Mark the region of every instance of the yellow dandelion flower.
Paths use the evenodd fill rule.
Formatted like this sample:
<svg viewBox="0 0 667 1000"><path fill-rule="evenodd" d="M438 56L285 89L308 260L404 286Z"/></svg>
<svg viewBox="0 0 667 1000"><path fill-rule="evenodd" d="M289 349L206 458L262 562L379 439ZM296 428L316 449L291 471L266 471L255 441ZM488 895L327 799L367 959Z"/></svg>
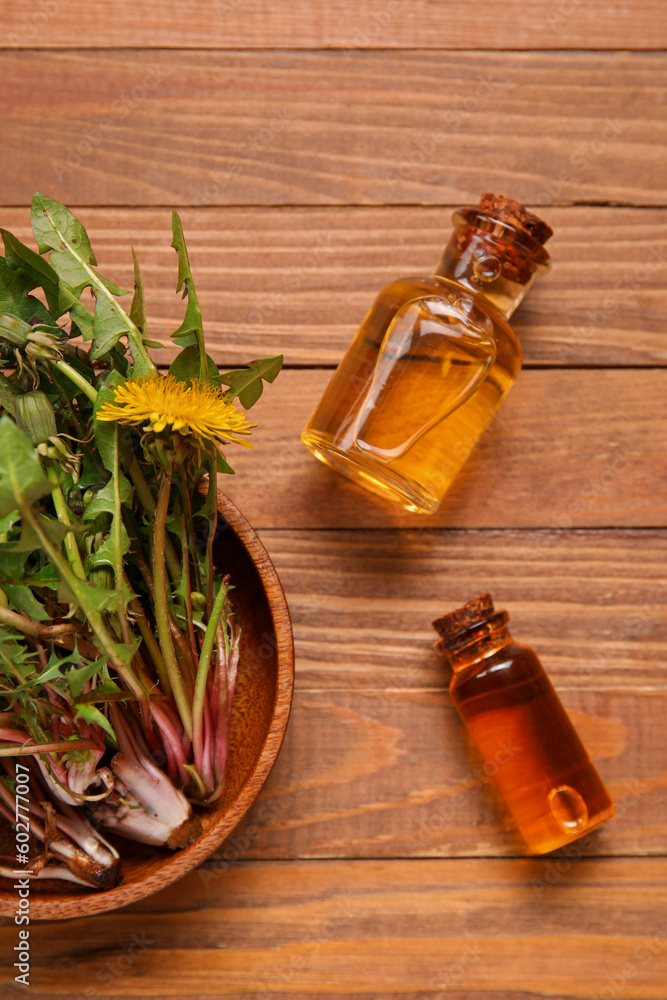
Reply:
<svg viewBox="0 0 667 1000"><path fill-rule="evenodd" d="M125 425L147 425L146 429L159 434L169 425L172 431L182 436L193 436L201 445L208 440L219 447L228 442L252 447L251 443L241 439L238 435L249 435L253 426L233 404L224 400L224 390L218 386L193 380L189 383L178 381L172 376L155 374L134 381L128 380L116 388L113 403L107 402L98 410L97 419L104 421L116 421Z"/></svg>

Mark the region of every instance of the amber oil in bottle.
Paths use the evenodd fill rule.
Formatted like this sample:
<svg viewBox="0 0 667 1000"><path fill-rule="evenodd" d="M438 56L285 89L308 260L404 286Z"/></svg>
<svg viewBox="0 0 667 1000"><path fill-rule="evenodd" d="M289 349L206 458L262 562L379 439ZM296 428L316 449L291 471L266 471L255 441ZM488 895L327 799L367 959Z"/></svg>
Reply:
<svg viewBox="0 0 667 1000"><path fill-rule="evenodd" d="M542 854L555 850L600 826L614 815L615 807L536 654L530 647L516 643L508 631L509 613L495 610L489 593L433 622L440 637L435 649L447 658L454 671L449 692L502 796L531 854Z"/></svg>
<svg viewBox="0 0 667 1000"><path fill-rule="evenodd" d="M462 208L454 214L455 231L433 276L402 278L385 287L368 313L302 435L303 442L321 460L368 489L414 512L434 513L522 367L520 345L507 320L526 293L535 275L549 270L551 260L543 245L552 234L550 227L511 198L486 193L477 207Z"/></svg>

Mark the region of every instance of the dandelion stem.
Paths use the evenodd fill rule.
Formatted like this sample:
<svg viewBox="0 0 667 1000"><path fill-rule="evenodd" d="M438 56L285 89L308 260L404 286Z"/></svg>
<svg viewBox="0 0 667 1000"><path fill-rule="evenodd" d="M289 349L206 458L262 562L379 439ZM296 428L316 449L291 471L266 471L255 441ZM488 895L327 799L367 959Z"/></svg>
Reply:
<svg viewBox="0 0 667 1000"><path fill-rule="evenodd" d="M140 633L150 655L157 674L162 692L170 698L172 694L170 683L163 657L148 620L139 601L135 599L130 603L130 611L134 614Z"/></svg>
<svg viewBox="0 0 667 1000"><path fill-rule="evenodd" d="M52 363L61 373L65 375L94 403L97 398L97 392L93 386L81 375L65 361L57 360Z"/></svg>
<svg viewBox="0 0 667 1000"><path fill-rule="evenodd" d="M155 614L159 641L174 698L188 739L192 738L192 719L191 708L185 690L183 678L176 656L169 618L165 548L166 526L171 485L171 474L166 472L162 475L156 508L153 537L153 574Z"/></svg>
<svg viewBox="0 0 667 1000"><path fill-rule="evenodd" d="M210 463L207 499L207 505L210 511L209 532L207 543L207 617L211 618L213 606L213 584L214 580L213 547L217 524L217 456L215 450L211 453L207 453Z"/></svg>
<svg viewBox="0 0 667 1000"><path fill-rule="evenodd" d="M146 514L154 518L156 510L156 502L135 455L129 467L129 473ZM170 539L165 535L165 556L169 573L172 579L178 579L180 575L180 564Z"/></svg>
<svg viewBox="0 0 667 1000"><path fill-rule="evenodd" d="M120 488L120 475L118 437L118 425L114 424L114 428L113 471L113 483L115 512L112 520L111 529L114 545L114 570L115 586L119 593L118 602L118 616L123 643L130 644L130 637L126 614L125 585L123 565L123 542L122 533L123 527Z"/></svg>
<svg viewBox="0 0 667 1000"><path fill-rule="evenodd" d="M193 748L195 765L201 774L202 768L202 760L204 736L204 704L207 680L214 644L216 640L218 622L222 613L228 591L228 583L223 581L218 592L211 614L208 621L200 655L193 700Z"/></svg>
<svg viewBox="0 0 667 1000"><path fill-rule="evenodd" d="M49 464L47 468L47 476L54 487L51 494L58 519L64 526L71 527L71 522L63 493L58 480L57 470L53 464ZM85 580L86 576L75 535L72 531L68 531L64 538L65 551L74 573L79 579Z"/></svg>

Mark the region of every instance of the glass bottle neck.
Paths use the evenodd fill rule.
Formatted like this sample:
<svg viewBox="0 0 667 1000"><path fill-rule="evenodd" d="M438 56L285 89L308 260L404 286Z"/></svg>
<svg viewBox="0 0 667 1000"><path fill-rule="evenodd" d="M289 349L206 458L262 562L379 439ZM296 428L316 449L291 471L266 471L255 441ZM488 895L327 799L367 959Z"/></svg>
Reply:
<svg viewBox="0 0 667 1000"><path fill-rule="evenodd" d="M506 318L510 317L527 293L537 273L544 273L550 268L550 257L542 245L528 235L518 231L506 222L491 218L474 209L463 209L454 214L455 229L434 273L453 282L486 301Z"/></svg>

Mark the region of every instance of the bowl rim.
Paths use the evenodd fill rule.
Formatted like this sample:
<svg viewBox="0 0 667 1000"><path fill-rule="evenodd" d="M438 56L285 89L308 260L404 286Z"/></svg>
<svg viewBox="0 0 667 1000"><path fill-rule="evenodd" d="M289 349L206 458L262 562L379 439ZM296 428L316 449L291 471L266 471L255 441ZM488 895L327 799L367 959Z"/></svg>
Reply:
<svg viewBox="0 0 667 1000"><path fill-rule="evenodd" d="M255 765L222 819L188 846L172 855L169 864L139 882L118 886L109 890L73 896L69 900L40 898L36 892L30 896L30 920L70 919L94 915L118 909L167 887L198 866L219 846L238 824L255 800L274 764L283 741L291 708L294 684L294 649L290 615L283 589L270 557L255 531L236 505L222 491L217 490L217 508L246 549L259 575L266 594L275 630L277 667L276 692L268 731ZM14 912L14 901L8 911L5 902L0 900L0 914L11 916Z"/></svg>

